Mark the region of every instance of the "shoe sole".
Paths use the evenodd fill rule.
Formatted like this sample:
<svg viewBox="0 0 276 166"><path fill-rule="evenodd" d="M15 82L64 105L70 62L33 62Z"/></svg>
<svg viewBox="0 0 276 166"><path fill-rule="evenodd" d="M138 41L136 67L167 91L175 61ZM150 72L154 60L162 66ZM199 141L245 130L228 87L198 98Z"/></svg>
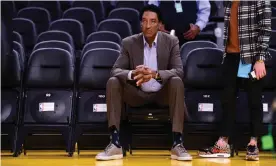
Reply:
<svg viewBox="0 0 276 166"><path fill-rule="evenodd" d="M103 160L104 161L109 160L113 160L122 159L123 158L123 154L119 154L121 155L114 155L105 157L103 156L97 156L95 157L97 161L98 160Z"/></svg>
<svg viewBox="0 0 276 166"><path fill-rule="evenodd" d="M259 161L259 157L254 157L246 156L246 160L249 161Z"/></svg>
<svg viewBox="0 0 276 166"><path fill-rule="evenodd" d="M203 154L199 154L200 157L209 158L229 158L231 155L227 153L218 153L214 154L205 154L207 155Z"/></svg>
<svg viewBox="0 0 276 166"><path fill-rule="evenodd" d="M175 155L171 155L171 159L182 161L191 161L192 159L192 157L179 157Z"/></svg>

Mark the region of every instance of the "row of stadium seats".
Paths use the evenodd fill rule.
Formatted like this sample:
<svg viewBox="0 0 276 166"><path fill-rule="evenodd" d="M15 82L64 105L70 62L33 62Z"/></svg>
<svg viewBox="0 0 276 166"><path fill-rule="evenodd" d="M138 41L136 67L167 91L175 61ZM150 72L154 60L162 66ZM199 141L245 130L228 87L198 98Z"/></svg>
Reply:
<svg viewBox="0 0 276 166"><path fill-rule="evenodd" d="M30 56L25 68L20 65L20 57L16 51L9 57L7 73L3 73L2 80L2 102L1 121L4 131L10 132L15 131L11 135L13 140L12 147L15 156L19 155L21 147L28 133L40 131L44 132L54 130L63 133L66 143L66 150L72 156L74 149L74 145L78 140L78 135L82 134L75 127L81 128L83 123L85 125L90 124L90 128L95 123L106 123L105 86L108 79L111 68L119 55L119 51L114 49L104 48L88 49L81 57L80 65L75 65L73 56L69 51L59 48L39 47L40 43ZM220 66L222 61L223 53L219 48L200 48L194 49L188 53L184 70L185 98L190 117L186 122L193 123L216 123L221 120L220 93L222 89L221 80L222 76ZM276 92L276 66L275 58L276 51L271 49L273 60L267 64L267 72L266 83L263 94L264 111L265 115L269 114L268 109ZM248 123L249 111L242 102L238 107L237 123ZM135 117L142 116L146 119L151 119L156 115L160 115L160 110L151 110L150 118L148 113L141 115L142 112L130 110L132 122L135 122ZM242 90L239 97L244 98L245 96ZM164 115L165 119L168 119L168 115ZM268 122L264 117L264 124Z"/></svg>
<svg viewBox="0 0 276 166"><path fill-rule="evenodd" d="M56 20L61 18L62 16L62 12L73 7L84 7L94 11L97 21L98 22L99 22L106 18L106 17L109 13L108 9L110 5L111 5L109 1L52 1L46 2L34 1L30 1L20 2L16 1L12 3L13 7L12 7L14 15L15 16L22 9L28 7L38 7L46 9L50 14L51 20ZM115 3L115 8L118 8L127 7L135 9L139 11L142 9L145 4L145 1L137 1L133 2L123 1L119 1Z"/></svg>

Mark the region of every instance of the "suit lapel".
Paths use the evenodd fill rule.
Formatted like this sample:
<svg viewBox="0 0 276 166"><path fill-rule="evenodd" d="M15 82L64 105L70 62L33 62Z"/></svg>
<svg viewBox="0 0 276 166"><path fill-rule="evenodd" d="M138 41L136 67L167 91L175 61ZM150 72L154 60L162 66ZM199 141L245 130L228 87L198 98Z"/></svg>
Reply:
<svg viewBox="0 0 276 166"><path fill-rule="evenodd" d="M163 34L158 32L157 45L157 56L158 70L164 69L163 68L164 62L162 58L163 57L162 54L162 47L164 47L163 41L162 38L163 36L161 35Z"/></svg>
<svg viewBox="0 0 276 166"><path fill-rule="evenodd" d="M134 68L136 68L136 66L141 65L143 65L144 61L144 47L143 36L141 32L138 37L137 43L138 42L137 46L138 46L135 52L134 51L135 56L134 59L135 57L134 64Z"/></svg>

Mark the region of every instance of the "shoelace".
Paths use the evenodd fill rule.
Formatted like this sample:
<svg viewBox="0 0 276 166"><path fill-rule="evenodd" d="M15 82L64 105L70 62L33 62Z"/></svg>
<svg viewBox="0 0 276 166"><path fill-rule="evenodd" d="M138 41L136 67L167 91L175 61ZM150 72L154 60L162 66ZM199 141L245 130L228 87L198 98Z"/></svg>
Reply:
<svg viewBox="0 0 276 166"><path fill-rule="evenodd" d="M183 145L181 143L178 147L177 145L177 149L182 153L187 153L187 152Z"/></svg>
<svg viewBox="0 0 276 166"><path fill-rule="evenodd" d="M109 151L113 146L114 145L110 142L105 149L105 153L108 153Z"/></svg>

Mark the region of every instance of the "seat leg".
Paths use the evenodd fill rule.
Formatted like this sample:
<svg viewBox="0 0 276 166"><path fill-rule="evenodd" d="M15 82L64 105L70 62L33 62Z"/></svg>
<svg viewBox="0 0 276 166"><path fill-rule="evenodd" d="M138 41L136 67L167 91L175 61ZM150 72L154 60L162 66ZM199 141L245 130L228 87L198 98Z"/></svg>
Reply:
<svg viewBox="0 0 276 166"><path fill-rule="evenodd" d="M22 145L25 139L25 134L26 134L24 130L24 128L16 128L15 136L13 140L13 157L18 157L22 152Z"/></svg>

